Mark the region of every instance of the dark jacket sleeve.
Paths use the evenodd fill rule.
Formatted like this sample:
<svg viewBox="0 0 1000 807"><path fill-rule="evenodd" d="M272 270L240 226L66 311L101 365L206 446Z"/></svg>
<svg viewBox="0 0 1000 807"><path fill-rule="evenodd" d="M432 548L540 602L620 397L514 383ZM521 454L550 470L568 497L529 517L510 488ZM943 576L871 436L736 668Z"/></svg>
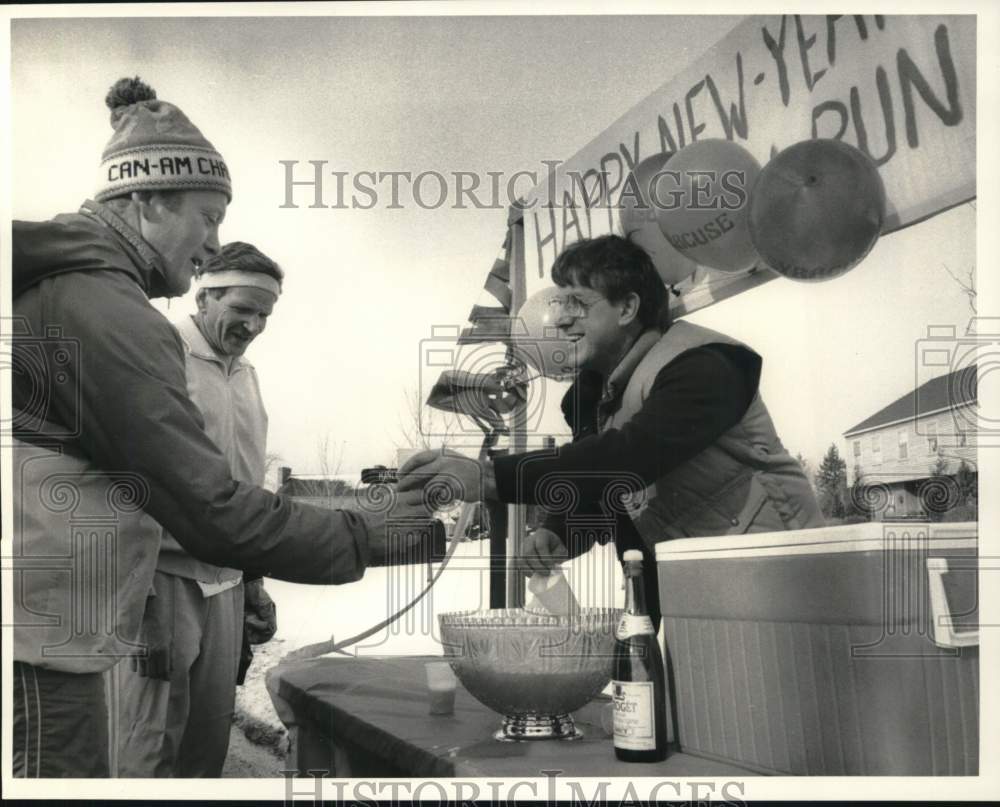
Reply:
<svg viewBox="0 0 1000 807"><path fill-rule="evenodd" d="M150 305L135 282L121 271L77 271L41 282L21 299L41 295L34 303L45 308L41 321L59 324L65 337L78 340L80 360L68 383L51 385L51 412L67 423L78 406L80 448L102 469L130 471L141 476L149 486L146 509L195 557L214 564L235 567L281 579L307 583L340 583L360 579L369 560L367 525L358 513L308 507L251 485L235 482L223 456L204 432L202 416L187 394L183 350L178 336L166 319Z"/></svg>
<svg viewBox="0 0 1000 807"><path fill-rule="evenodd" d="M624 484L633 489L647 486L706 448L741 419L757 391L761 359L750 350L734 346L712 345L689 350L660 370L641 409L620 428L589 435L561 447L556 454L544 451L499 457L494 461L498 495L502 501L543 505L548 481L557 479L569 480L580 502L600 502L610 484Z"/></svg>

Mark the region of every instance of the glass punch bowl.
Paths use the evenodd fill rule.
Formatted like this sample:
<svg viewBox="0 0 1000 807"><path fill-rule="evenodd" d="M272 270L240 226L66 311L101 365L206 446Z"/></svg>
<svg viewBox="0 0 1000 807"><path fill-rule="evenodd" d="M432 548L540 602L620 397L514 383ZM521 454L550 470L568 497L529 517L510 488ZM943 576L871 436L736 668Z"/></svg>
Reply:
<svg viewBox="0 0 1000 807"><path fill-rule="evenodd" d="M583 707L609 683L612 673L616 625L622 610L609 608L584 608L570 616L542 615L521 609L501 609L445 613L438 615L445 655L462 684L478 701L503 716L501 727L494 735L497 740L577 739L583 735L575 725L570 713Z"/></svg>

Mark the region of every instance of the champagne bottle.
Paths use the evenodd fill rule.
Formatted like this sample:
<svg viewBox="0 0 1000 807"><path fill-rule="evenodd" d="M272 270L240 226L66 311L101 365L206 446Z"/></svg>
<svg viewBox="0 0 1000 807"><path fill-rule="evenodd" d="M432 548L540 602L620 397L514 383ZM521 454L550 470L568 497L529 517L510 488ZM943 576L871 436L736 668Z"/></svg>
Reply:
<svg viewBox="0 0 1000 807"><path fill-rule="evenodd" d="M642 567L642 553L637 550L627 550L623 556L626 592L625 609L617 629L612 687L613 697L614 748L617 759L632 762L652 762L664 760L667 754L665 681L663 657L646 604Z"/></svg>

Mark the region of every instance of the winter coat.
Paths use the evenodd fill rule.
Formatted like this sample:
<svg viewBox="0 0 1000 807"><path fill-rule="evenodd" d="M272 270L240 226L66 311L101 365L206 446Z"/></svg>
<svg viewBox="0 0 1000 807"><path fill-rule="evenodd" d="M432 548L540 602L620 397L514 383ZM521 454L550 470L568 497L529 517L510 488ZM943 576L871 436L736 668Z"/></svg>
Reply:
<svg viewBox="0 0 1000 807"><path fill-rule="evenodd" d="M233 479L228 461L205 434L203 417L187 393L183 346L176 330L148 301L166 290L161 258L109 207L88 201L78 214L62 215L47 223L14 222L12 244L14 302L12 395L16 444L14 476L15 659L56 669L82 673L106 669L133 647L157 559L161 523L196 559L301 583L342 583L360 579L369 561L368 526L360 513L313 508Z"/></svg>

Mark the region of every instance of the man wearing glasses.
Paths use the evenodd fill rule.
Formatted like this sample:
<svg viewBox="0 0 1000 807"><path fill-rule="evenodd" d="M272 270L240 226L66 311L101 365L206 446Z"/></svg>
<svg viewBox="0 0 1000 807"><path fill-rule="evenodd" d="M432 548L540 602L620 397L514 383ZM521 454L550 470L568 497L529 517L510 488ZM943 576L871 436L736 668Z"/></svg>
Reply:
<svg viewBox="0 0 1000 807"><path fill-rule="evenodd" d="M666 290L645 250L620 236L610 235L573 243L556 258L551 280L564 292L553 300L558 335L575 344L577 376L562 402L562 411L573 432L573 441L557 449L499 457L483 463L446 452L422 452L401 468L400 491L431 483L434 475L445 475L466 502L489 497L503 502L545 505L552 481L561 479L574 485L578 503L572 516L591 515L613 520L613 534L619 556L633 548L644 552L647 586L656 586L654 544L665 539L820 527L824 522L812 488L796 460L784 449L758 390L762 358L733 338L687 322L668 323ZM524 541L520 562L526 571L547 573L560 561L583 554L598 540L599 529L568 533L565 513L551 515ZM658 620L658 605L654 597L649 604Z"/></svg>

